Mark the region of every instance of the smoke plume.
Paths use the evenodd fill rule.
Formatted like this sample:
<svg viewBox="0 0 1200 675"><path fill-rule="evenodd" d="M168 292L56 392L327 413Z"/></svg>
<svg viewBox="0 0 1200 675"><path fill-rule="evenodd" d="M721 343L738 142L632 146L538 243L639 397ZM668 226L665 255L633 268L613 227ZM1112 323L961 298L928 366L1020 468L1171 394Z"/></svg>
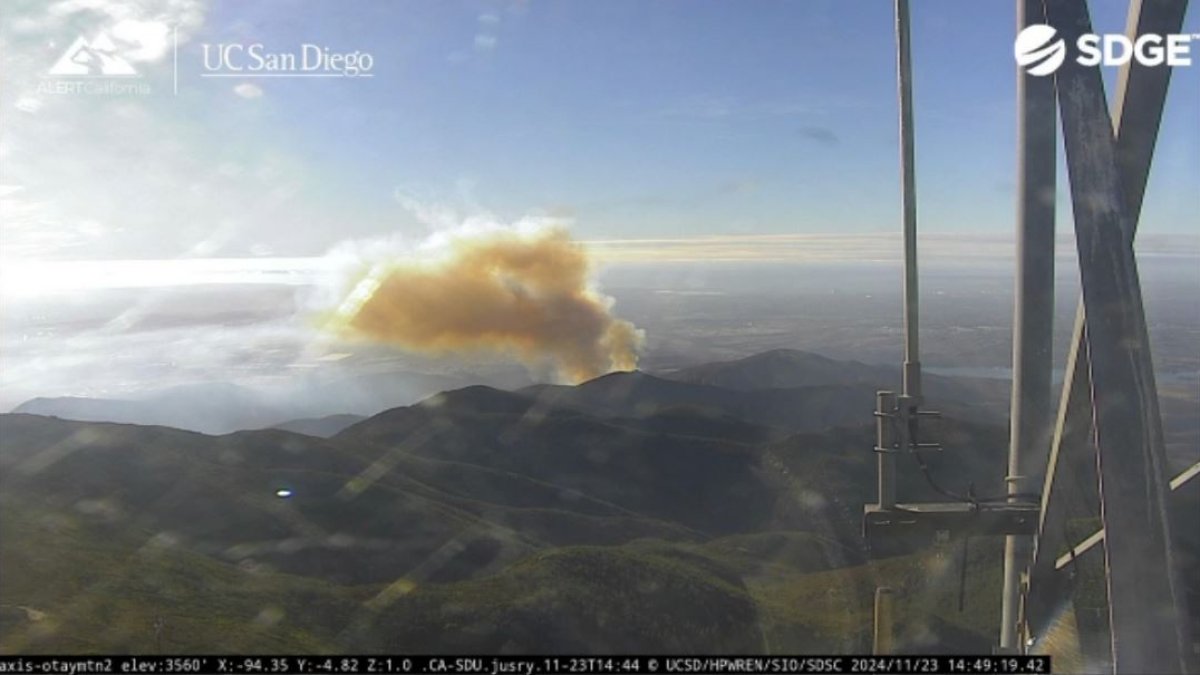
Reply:
<svg viewBox="0 0 1200 675"><path fill-rule="evenodd" d="M352 335L427 354L444 354L486 350L511 354L533 368L550 362L565 381L578 382L615 370L635 369L643 332L611 314L612 299L597 292L590 284L590 266L586 251L571 239L564 227L523 221L512 227L468 228L440 233L412 252L375 261L341 300L336 312L335 323Z"/></svg>

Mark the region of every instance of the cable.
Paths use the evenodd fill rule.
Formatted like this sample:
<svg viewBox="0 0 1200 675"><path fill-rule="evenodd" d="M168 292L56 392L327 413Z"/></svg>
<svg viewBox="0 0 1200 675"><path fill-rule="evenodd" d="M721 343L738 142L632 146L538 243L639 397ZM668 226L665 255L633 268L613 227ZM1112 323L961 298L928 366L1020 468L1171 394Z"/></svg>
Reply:
<svg viewBox="0 0 1200 675"><path fill-rule="evenodd" d="M1016 493L999 497L977 497L960 495L944 488L934 479L927 463L920 450L912 452L927 482L934 491L952 500L971 504L977 507L983 504L1001 504L1006 503L1012 498L1035 500L1040 500L1041 494L1025 493Z"/></svg>
<svg viewBox="0 0 1200 675"><path fill-rule="evenodd" d="M913 416L908 419L908 437L910 441L912 454L917 461L925 480L934 491L952 500L972 505L977 510L988 504L1007 504L1012 498L1040 501L1042 495L1030 493L1014 493L998 497L978 497L974 496L973 484L969 487L967 496L961 495L944 488L935 480L918 444L918 432L917 417Z"/></svg>

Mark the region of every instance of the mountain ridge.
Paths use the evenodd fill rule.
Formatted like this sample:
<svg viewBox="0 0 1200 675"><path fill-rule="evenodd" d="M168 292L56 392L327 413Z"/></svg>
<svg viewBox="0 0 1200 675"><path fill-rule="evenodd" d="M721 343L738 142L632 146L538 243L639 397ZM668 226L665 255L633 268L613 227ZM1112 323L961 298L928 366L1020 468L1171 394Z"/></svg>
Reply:
<svg viewBox="0 0 1200 675"><path fill-rule="evenodd" d="M899 380L899 369L833 359L801 350L777 349L730 361L705 363L664 373L615 372L575 385L534 384L513 391L539 399L545 405L621 417L643 417L665 408L683 406L721 416L747 419L760 425L794 431L847 423L849 415L839 415L818 425L796 427L785 420L811 419L811 412L757 414L762 406L809 408L831 393L846 402L856 400L857 414L870 414L875 389L895 388ZM333 436L364 418L424 401L431 403L443 392L472 388L463 378L415 373L381 374L340 379L330 391L351 391L358 382L368 389L319 404L290 399L287 395L270 395L223 381L171 387L137 397L118 399L78 397L37 397L19 404L11 412L47 415L85 421L104 421L167 426L214 434L268 427L288 428L321 437ZM934 403L944 400L954 414L975 419L1002 420L1007 394L1006 383L925 376L927 394ZM377 405L368 405L363 397L372 392ZM315 392L331 388L328 382L310 389ZM630 407L633 400L638 400L642 410ZM766 389L791 392L769 394ZM754 402L736 400L748 395Z"/></svg>

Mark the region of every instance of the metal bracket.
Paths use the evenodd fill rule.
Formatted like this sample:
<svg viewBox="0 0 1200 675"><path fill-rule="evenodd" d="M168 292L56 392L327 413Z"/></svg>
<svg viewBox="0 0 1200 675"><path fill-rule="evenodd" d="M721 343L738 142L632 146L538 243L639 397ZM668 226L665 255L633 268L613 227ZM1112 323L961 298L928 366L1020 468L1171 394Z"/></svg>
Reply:
<svg viewBox="0 0 1200 675"><path fill-rule="evenodd" d="M959 502L897 504L892 508L883 508L877 505L867 505L864 510L864 534L869 541L897 538L930 541L936 541L939 532L948 533L940 536L956 539L966 536L976 537L1015 534L1036 534L1040 505L1032 502L1018 502L984 505Z"/></svg>

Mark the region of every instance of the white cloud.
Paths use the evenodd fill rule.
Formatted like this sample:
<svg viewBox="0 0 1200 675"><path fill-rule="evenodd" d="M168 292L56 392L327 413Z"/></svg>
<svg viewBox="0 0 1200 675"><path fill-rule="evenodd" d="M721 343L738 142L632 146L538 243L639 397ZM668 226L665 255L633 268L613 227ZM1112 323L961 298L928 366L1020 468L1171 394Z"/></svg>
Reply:
<svg viewBox="0 0 1200 675"><path fill-rule="evenodd" d="M125 19L114 25L110 32L111 36L125 47L120 53L123 58L134 62L156 61L165 55L170 45L170 27L161 21L149 20Z"/></svg>
<svg viewBox="0 0 1200 675"><path fill-rule="evenodd" d="M11 17L10 27L18 34L74 33L80 25L112 31L115 38L132 43L135 53L131 58L128 52L122 52L126 57L138 61L151 61L162 57L167 52L169 27L177 28L181 44L189 39L193 32L203 24L207 6L206 0L146 0L136 3L119 0L60 0L56 2L30 6L27 14Z"/></svg>
<svg viewBox="0 0 1200 675"><path fill-rule="evenodd" d="M478 16L478 21L483 24L496 24L500 22L500 18L498 15L491 13L483 13Z"/></svg>
<svg viewBox="0 0 1200 675"><path fill-rule="evenodd" d="M498 39L494 36L481 34L475 35L474 44L476 49L485 51L494 49L498 43Z"/></svg>
<svg viewBox="0 0 1200 675"><path fill-rule="evenodd" d="M43 101L35 97L26 95L21 97L16 101L15 106L18 110L28 113L35 113L43 107Z"/></svg>
<svg viewBox="0 0 1200 675"><path fill-rule="evenodd" d="M264 93L260 86L250 83L241 83L233 88L234 93L241 97L248 99L256 99L262 97Z"/></svg>

